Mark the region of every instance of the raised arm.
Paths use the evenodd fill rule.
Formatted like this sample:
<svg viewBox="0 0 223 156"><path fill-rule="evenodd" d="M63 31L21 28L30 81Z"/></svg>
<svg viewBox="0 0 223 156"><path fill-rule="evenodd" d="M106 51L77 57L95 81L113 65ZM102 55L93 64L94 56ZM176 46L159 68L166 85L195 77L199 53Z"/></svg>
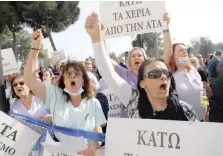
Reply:
<svg viewBox="0 0 223 156"><path fill-rule="evenodd" d="M171 37L170 36L169 29L167 26L167 29L163 31L164 43L164 60L167 65L169 65L169 62L172 55L173 54L172 49ZM167 12L164 16L164 21L168 22L167 23L168 25L170 20L169 18Z"/></svg>
<svg viewBox="0 0 223 156"><path fill-rule="evenodd" d="M40 49L42 45L43 40L42 33L40 29L39 29L35 31L32 37L31 49L29 54L27 62L24 69L24 81L25 83L32 92L44 102L45 102L45 98L46 90L45 86L41 81L37 80L36 73L36 66Z"/></svg>
<svg viewBox="0 0 223 156"><path fill-rule="evenodd" d="M107 53L103 42L101 29L101 25L98 21L98 17L95 13L90 16L89 15L86 21L85 28L87 32L90 36L92 40L93 45L94 53L99 71L101 74L105 82L108 86L119 98L123 103L126 107L131 97L132 91L132 87L119 76L115 71L113 66Z"/></svg>

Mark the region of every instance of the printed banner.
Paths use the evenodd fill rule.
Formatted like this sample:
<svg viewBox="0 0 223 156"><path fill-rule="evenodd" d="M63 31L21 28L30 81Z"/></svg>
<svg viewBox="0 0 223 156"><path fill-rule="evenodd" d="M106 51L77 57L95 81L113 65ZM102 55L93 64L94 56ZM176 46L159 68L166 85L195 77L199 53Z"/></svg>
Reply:
<svg viewBox="0 0 223 156"><path fill-rule="evenodd" d="M106 137L106 143L105 156L146 156L150 155L153 156L160 156L164 155L171 156L221 156L223 155L222 145L223 131L223 124L213 123L187 122L164 120L133 119L115 118L109 118L108 123Z"/></svg>
<svg viewBox="0 0 223 156"><path fill-rule="evenodd" d="M164 1L100 1L100 19L101 23L105 26L104 35L105 33L105 38L110 38L122 36L128 36L138 34L153 32L160 30L164 30L167 26L166 22L163 21L163 17L165 12L165 5Z"/></svg>
<svg viewBox="0 0 223 156"><path fill-rule="evenodd" d="M9 75L16 73L20 73L20 69L15 57L14 53L13 52L12 48L7 48L9 49L5 49L1 50L2 59L3 71L4 76Z"/></svg>
<svg viewBox="0 0 223 156"><path fill-rule="evenodd" d="M40 134L38 133L14 119L0 111L0 155L3 156L28 156L40 136Z"/></svg>

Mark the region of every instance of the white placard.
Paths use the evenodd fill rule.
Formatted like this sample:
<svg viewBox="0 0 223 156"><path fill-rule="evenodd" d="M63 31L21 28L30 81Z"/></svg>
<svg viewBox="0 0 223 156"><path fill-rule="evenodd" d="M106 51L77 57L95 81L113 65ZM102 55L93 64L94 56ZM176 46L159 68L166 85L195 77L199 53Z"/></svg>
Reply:
<svg viewBox="0 0 223 156"><path fill-rule="evenodd" d="M166 22L163 21L163 17L165 12L165 2L163 1L100 1L100 19L101 23L105 26L104 35L105 33L105 38L110 38L122 36L128 36L132 35L145 33L158 31L159 30L164 30L167 26Z"/></svg>
<svg viewBox="0 0 223 156"><path fill-rule="evenodd" d="M29 155L29 154L36 143L40 136L40 134L38 133L14 119L0 111L0 155L3 156L25 156Z"/></svg>
<svg viewBox="0 0 223 156"><path fill-rule="evenodd" d="M61 51L56 51L52 52L52 57L54 61L61 61L65 59L66 59L66 57L64 51L65 50L59 50Z"/></svg>
<svg viewBox="0 0 223 156"><path fill-rule="evenodd" d="M193 122L195 123L177 121L163 120L130 119L110 118L109 117L108 122L106 137L106 143L105 156L146 156L150 155L155 156L160 156L164 155L171 156L222 156L223 154L222 146L223 130L223 124L211 123Z"/></svg>
<svg viewBox="0 0 223 156"><path fill-rule="evenodd" d="M85 139L82 137L77 137L67 136L65 140L61 142L55 142L51 137L49 134L49 132L47 132L46 139L44 143L41 143L44 148L44 152L43 156L78 156L77 152L87 149L87 144L85 143Z"/></svg>
<svg viewBox="0 0 223 156"><path fill-rule="evenodd" d="M3 68L3 72L4 76L9 75L16 73L20 73L20 69L15 57L14 53L13 52L12 48L7 48L9 49L5 49L1 50L2 62Z"/></svg>

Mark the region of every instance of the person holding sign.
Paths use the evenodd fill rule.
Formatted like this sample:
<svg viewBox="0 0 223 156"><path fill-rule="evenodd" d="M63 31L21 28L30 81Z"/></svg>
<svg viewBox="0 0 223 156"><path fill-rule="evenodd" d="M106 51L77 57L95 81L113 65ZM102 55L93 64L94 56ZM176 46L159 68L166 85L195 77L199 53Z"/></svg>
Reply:
<svg viewBox="0 0 223 156"><path fill-rule="evenodd" d="M147 57L143 48L138 47L134 47L129 53L127 60L127 63L128 69L125 68L119 65L119 64L112 60L112 63L115 69L115 70L118 74L120 76L127 82L132 86L135 87L137 86L137 81L138 71L143 62L147 59ZM164 51L170 49L169 46L169 39L170 37L168 29L164 31L163 30L164 42ZM167 22L168 25L169 23L169 18L167 12L162 19Z"/></svg>
<svg viewBox="0 0 223 156"><path fill-rule="evenodd" d="M134 118L157 119L175 120L190 121L196 121L196 115L193 109L190 105L185 102L179 100L177 96L175 91L174 80L172 77L171 71L168 69L163 60L157 58L153 59L149 59L144 61L139 70L138 76L137 89L136 89L130 85L117 74L114 69L111 62L109 61L109 57L106 51L103 41L101 29L101 25L98 20L98 15L94 13L88 17L85 25L86 32L90 35L93 45L94 52L98 67L101 74L103 78L108 85L108 87L112 89L124 104L128 111L129 117Z"/></svg>
<svg viewBox="0 0 223 156"><path fill-rule="evenodd" d="M27 63L24 70L24 80L27 85L35 95L45 102L46 106L50 109L52 116L52 121L54 125L61 126L71 128L75 128L102 133L102 129L101 126L105 124L106 120L99 102L94 96L95 95L93 89L86 71L82 64L74 61L65 63L59 82L58 87L48 83L44 83L37 80L35 75L36 65L37 60L43 40L42 31L39 29L33 33L32 40L31 48L28 59ZM96 150L100 145L102 143L95 141L88 141L88 148L83 151L76 151L85 156L95 155ZM58 141L62 141L70 137L60 133L55 133L55 136Z"/></svg>

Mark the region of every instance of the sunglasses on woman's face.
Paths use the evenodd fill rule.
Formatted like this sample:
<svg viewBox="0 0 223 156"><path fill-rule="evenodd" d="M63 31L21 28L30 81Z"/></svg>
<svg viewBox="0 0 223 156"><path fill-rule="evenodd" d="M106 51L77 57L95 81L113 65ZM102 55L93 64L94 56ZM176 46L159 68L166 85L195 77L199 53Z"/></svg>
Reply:
<svg viewBox="0 0 223 156"><path fill-rule="evenodd" d="M12 84L13 87L17 87L18 85L23 86L25 83L22 81L17 83Z"/></svg>
<svg viewBox="0 0 223 156"><path fill-rule="evenodd" d="M167 76L167 78L173 77L172 76L172 74L170 70L166 69L156 69L154 70L153 70L145 74L144 77L145 78L153 79L157 79L161 77L162 75L163 74Z"/></svg>

